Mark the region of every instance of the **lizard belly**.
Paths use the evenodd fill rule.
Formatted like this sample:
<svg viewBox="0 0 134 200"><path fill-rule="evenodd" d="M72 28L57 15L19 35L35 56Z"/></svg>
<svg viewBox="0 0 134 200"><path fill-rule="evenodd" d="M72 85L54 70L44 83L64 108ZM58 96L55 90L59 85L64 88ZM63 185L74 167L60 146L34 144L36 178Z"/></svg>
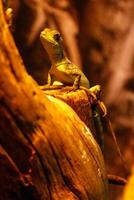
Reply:
<svg viewBox="0 0 134 200"><path fill-rule="evenodd" d="M75 79L73 78L63 71L57 70L59 69L53 69L55 70L50 70L50 72L49 72L52 78L52 84L56 81L63 83L65 85L73 85Z"/></svg>
<svg viewBox="0 0 134 200"><path fill-rule="evenodd" d="M88 80L82 71L77 67L73 64L71 63L67 63L65 64L61 64L57 66L52 66L49 72L51 74L52 80L52 85L53 83L53 82L57 81L63 83L65 85L73 85L76 79L80 74L81 76L80 80L79 85L84 87L89 88L89 82Z"/></svg>

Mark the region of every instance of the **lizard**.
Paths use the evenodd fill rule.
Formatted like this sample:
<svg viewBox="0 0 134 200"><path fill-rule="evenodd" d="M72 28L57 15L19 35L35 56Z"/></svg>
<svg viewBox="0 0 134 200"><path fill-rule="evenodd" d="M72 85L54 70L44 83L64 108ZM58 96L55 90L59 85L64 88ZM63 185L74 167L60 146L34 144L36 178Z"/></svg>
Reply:
<svg viewBox="0 0 134 200"><path fill-rule="evenodd" d="M58 85L56 86L62 85L67 86L71 85L72 86L74 91L80 87L83 89L92 96L93 101L97 102L100 106L104 114L105 116L107 112L105 105L100 101L96 101L99 100L96 98L99 93L100 95L100 89L101 91L100 85L96 85L90 88L90 86L89 81L85 75L80 69L80 68L70 61L65 55L63 48L63 40L60 33L57 30L46 28L41 32L40 36L41 42L43 46L47 52L49 57L52 64L48 74L48 78L47 83L48 86L53 85ZM45 89L46 86L40 86L41 89Z"/></svg>
<svg viewBox="0 0 134 200"><path fill-rule="evenodd" d="M56 30L46 28L46 29L43 30L40 35L41 42L43 46L47 52L49 56L50 60L52 64L48 75L48 85L69 85L73 86L74 90L82 86L86 88L89 88L90 86L89 82L87 78L81 70L66 57L64 52L63 49L63 40L59 32Z"/></svg>
<svg viewBox="0 0 134 200"><path fill-rule="evenodd" d="M46 28L41 32L40 36L41 42L43 46L47 52L49 57L52 64L48 74L47 86L55 85L56 86L73 86L74 91L80 87L86 91L86 92L91 94L93 98L93 102L94 100L98 101L97 100L96 96L100 93L101 87L100 89L100 85L96 85L90 88L90 84L88 79L85 75L80 69L80 68L70 61L65 55L63 48L63 40L60 33L57 30ZM105 116L107 112L105 107L101 101L99 101L100 106L102 109L104 113ZM41 89L45 89L47 87L45 86L40 86Z"/></svg>
<svg viewBox="0 0 134 200"><path fill-rule="evenodd" d="M80 69L80 68L70 61L65 55L63 48L63 40L60 33L56 30L54 29L46 28L41 32L40 37L41 42L49 57L52 64L48 74L47 87L46 85L40 87L42 90L50 88L48 86L58 86L54 88L56 88L62 86L72 86L72 87L74 91L80 88L85 90L86 92L87 93L91 95L92 99L91 105L93 105L93 112L98 114L98 118L100 125L99 124L97 125L102 126L101 118L99 115L99 111L97 106L99 105L99 106L104 114L104 116L107 115L107 111L106 107L103 102L99 99L101 89L100 85L96 85L90 88L90 84L89 81L85 75ZM121 181L122 185L124 183L120 177L114 176L114 177L110 175L111 176L108 176L109 181L113 182L117 182ZM115 138L115 135L111 129L111 131L112 135L120 156L122 159L122 155L120 154L120 150L118 146L117 142ZM102 134L102 128L104 127L100 127L100 134Z"/></svg>

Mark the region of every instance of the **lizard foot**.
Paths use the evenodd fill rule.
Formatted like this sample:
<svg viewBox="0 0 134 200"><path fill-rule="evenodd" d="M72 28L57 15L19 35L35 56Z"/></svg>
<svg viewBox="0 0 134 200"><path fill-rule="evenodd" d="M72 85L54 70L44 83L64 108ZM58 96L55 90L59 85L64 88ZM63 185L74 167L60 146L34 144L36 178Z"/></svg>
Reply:
<svg viewBox="0 0 134 200"><path fill-rule="evenodd" d="M107 115L107 109L103 101L100 100L100 98L101 86L100 85L96 85L94 86L89 89L91 93L91 95L93 98L92 99L93 103L98 104L98 107L99 105L101 112L102 110L103 115L102 113L103 117ZM95 95L96 98L94 98Z"/></svg>

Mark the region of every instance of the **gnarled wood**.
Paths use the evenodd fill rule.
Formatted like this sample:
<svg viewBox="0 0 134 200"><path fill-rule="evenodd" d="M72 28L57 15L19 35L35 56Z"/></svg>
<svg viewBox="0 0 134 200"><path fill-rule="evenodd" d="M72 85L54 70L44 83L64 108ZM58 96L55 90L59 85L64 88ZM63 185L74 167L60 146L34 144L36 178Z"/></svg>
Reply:
<svg viewBox="0 0 134 200"><path fill-rule="evenodd" d="M83 90L78 90L74 92L73 91L69 91L73 88L71 87L64 87L63 89L57 90L44 90L44 94L53 96L59 99L60 99L65 102L72 107L75 112L77 113L80 118L90 129L93 128L92 119L92 114L90 100L90 95L86 95L88 94Z"/></svg>
<svg viewBox="0 0 134 200"><path fill-rule="evenodd" d="M62 101L51 96L46 96L39 88L35 81L26 72L22 61L16 48L5 21L2 9L2 2L0 1L0 58L0 142L1 146L0 151L0 167L3 168L0 181L0 196L1 200L19 200L17 199L48 200L50 199L55 200L72 200L76 199L87 200L102 200L107 199L107 183L103 158L101 152L90 131L73 110L66 104ZM9 177L6 176L7 170Z"/></svg>

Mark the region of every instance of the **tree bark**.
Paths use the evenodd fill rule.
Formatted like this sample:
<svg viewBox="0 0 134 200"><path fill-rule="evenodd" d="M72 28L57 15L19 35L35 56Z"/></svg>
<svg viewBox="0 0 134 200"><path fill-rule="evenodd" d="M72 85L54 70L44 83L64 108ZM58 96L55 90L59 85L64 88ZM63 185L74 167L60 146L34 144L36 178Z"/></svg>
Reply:
<svg viewBox="0 0 134 200"><path fill-rule="evenodd" d="M60 200L72 200L77 199L86 200L90 199L95 200L102 200L107 199L107 182L103 158L101 152L90 131L73 110L64 102L52 96L44 94L39 88L36 82L28 75L18 52L15 46L14 42L4 18L2 5L2 1L0 0L0 57L0 146L0 165L1 169L0 180L0 200L20 200L24 199L41 200Z"/></svg>

